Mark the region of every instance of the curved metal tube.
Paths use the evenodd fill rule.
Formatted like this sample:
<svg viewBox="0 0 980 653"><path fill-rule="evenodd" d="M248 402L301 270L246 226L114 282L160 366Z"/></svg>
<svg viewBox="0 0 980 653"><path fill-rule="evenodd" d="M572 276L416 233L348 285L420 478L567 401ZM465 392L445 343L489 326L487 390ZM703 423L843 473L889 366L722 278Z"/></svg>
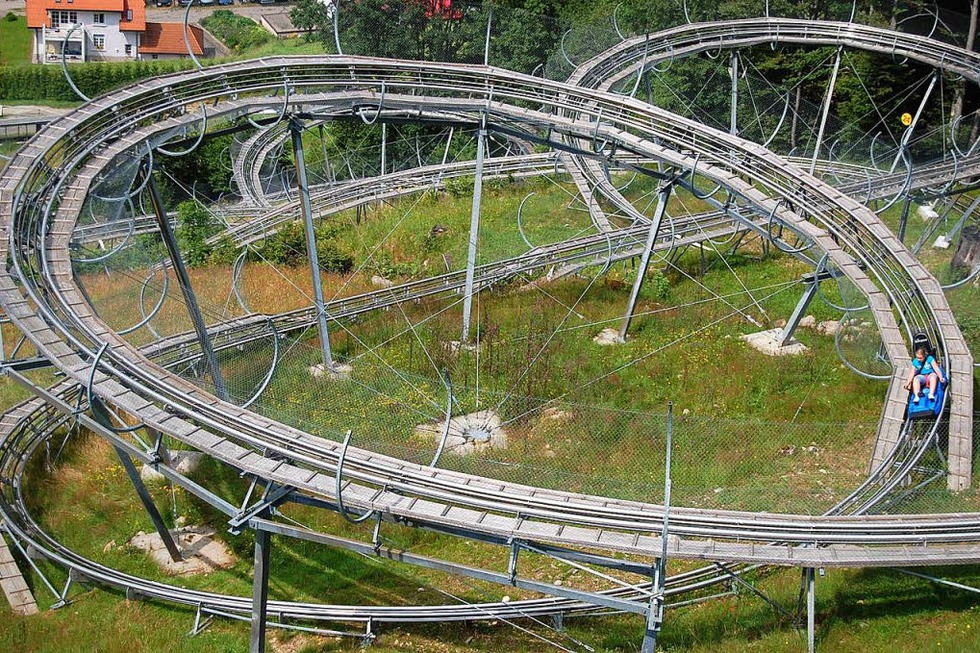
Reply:
<svg viewBox="0 0 980 653"><path fill-rule="evenodd" d="M194 151L202 142L206 133L208 122L208 118L206 110L206 105L201 103L202 119L198 137L194 144L187 149L179 152L167 150L163 145L157 146L155 149L162 154L173 157L178 157L188 155Z"/></svg>
<svg viewBox="0 0 980 653"><path fill-rule="evenodd" d="M839 327L835 335L835 348L841 362L853 372L861 377L873 380L881 380L888 381L892 379L892 374L878 375L869 373L859 369L854 365L845 357L841 347L841 335L843 331L844 322L848 319L848 313L844 313L839 323Z"/></svg>
<svg viewBox="0 0 980 653"><path fill-rule="evenodd" d="M963 117L961 113L952 123L950 129L950 141L956 153L965 158L973 154L980 142L980 137L978 137L965 153L958 144L958 140L956 135L961 121Z"/></svg>
<svg viewBox="0 0 980 653"><path fill-rule="evenodd" d="M90 407L98 403L102 403L102 400L94 395L92 388L98 364L109 344L107 341L100 348L92 363L86 386L86 397ZM108 424L104 424L105 427L119 434L135 432L145 427L142 422L134 426L121 428ZM111 412L107 405L105 407L107 412Z"/></svg>
<svg viewBox="0 0 980 653"><path fill-rule="evenodd" d="M333 33L337 54L342 56L344 54L341 47L339 32L339 24L340 2L339 0L335 0L332 2L333 10Z"/></svg>
<svg viewBox="0 0 980 653"><path fill-rule="evenodd" d="M74 258L74 261L81 263L96 263L104 261L121 251L127 246L135 231L135 222L131 217L128 221L129 226L127 232L120 243L107 252L99 256L91 258Z"/></svg>
<svg viewBox="0 0 980 653"><path fill-rule="evenodd" d="M867 309L868 305L867 303L860 307L851 307L839 306L830 301L826 296L818 282L817 289L817 294L824 303L826 305L835 310L845 313L854 312ZM818 279L820 275L826 269L826 265L829 258L829 254L824 254L819 261L815 269L814 273ZM840 289L840 283L834 275L830 275L838 285L838 289ZM843 299L843 293L841 295Z"/></svg>
<svg viewBox="0 0 980 653"><path fill-rule="evenodd" d="M706 200L712 197L721 189L723 185L719 184L711 191L705 194L700 193L697 189L695 184L698 164L701 157L700 152L696 157L691 172L690 191L698 200Z"/></svg>
<svg viewBox="0 0 980 653"><path fill-rule="evenodd" d="M578 67L569 57L565 49L565 40L567 36L572 30L568 29L562 36L559 43L560 52L567 63L574 68Z"/></svg>
<svg viewBox="0 0 980 653"><path fill-rule="evenodd" d="M188 3L185 11L182 24L182 35L187 52L197 69L203 69L202 65L193 52L190 42L189 35L189 13L194 3L192 1Z"/></svg>
<svg viewBox="0 0 980 653"><path fill-rule="evenodd" d="M779 237L775 236L772 230L775 214L779 207L784 201L779 198L776 202L767 219L766 235L776 248L785 253L790 254L794 254L803 252L809 249L813 245L809 245L799 248L784 247L779 244L782 240L781 236Z"/></svg>
<svg viewBox="0 0 980 653"><path fill-rule="evenodd" d="M614 8L612 15L612 22L614 29L619 37L621 41L625 41L626 37L620 29L617 18L617 14L620 8L622 3L618 3Z"/></svg>
<svg viewBox="0 0 980 653"><path fill-rule="evenodd" d="M790 93L787 91L783 112L778 122L771 135L765 141L762 146L767 149L775 138L782 126L789 111L791 99Z"/></svg>
<svg viewBox="0 0 980 653"><path fill-rule="evenodd" d="M148 184L151 178L154 165L153 156L153 149L147 140L147 161L144 178L138 188L122 196L116 197L107 197L101 196L92 190L87 193L92 197L107 202L120 202L130 200L134 197L139 196ZM141 158L138 163L142 162Z"/></svg>
<svg viewBox="0 0 980 653"><path fill-rule="evenodd" d="M80 24L75 24L66 34L63 42L63 46L61 56L61 61L63 74L66 80L73 92L86 102L92 100L80 90L74 82L71 76L68 72L65 47L68 43L71 35L74 31L83 26ZM84 30L83 32L83 39L84 37Z"/></svg>
<svg viewBox="0 0 980 653"><path fill-rule="evenodd" d="M246 248L236 259L232 267L232 290L237 302L244 311L249 314L253 312L240 292L239 284L248 252Z"/></svg>
<svg viewBox="0 0 980 653"><path fill-rule="evenodd" d="M284 120L288 109L289 101L289 94L288 81L284 80L283 84L284 92L284 101L276 121L268 125L262 125L256 122L247 114L244 116L247 122L257 129L262 130L275 126Z"/></svg>
<svg viewBox="0 0 980 653"><path fill-rule="evenodd" d="M451 380L447 369L442 369L442 379L447 392L447 405L443 430L438 447L429 466L436 467L444 449L449 433L452 416L452 410L454 401Z"/></svg>
<svg viewBox="0 0 980 653"><path fill-rule="evenodd" d="M353 518L344 505L342 495L342 484L343 468L347 452L352 435L352 430L349 429L344 438L338 460L335 478L335 490L337 505L341 516L347 521L354 524L361 523L375 515L375 509Z"/></svg>
<svg viewBox="0 0 980 653"><path fill-rule="evenodd" d="M980 275L980 265L978 263L964 279L953 283L941 286L943 290L950 290L958 288L968 283Z"/></svg>
<svg viewBox="0 0 980 653"><path fill-rule="evenodd" d="M369 121L366 117L367 107L362 107L358 109L358 114L365 125L372 125L376 123L381 114L383 107L386 94L386 85L384 79L381 84L380 97L378 103L378 107L372 119Z"/></svg>
<svg viewBox="0 0 980 653"><path fill-rule="evenodd" d="M271 317L267 318L272 333L273 351L273 358L268 371L264 378L257 387L250 398L241 404L241 408L246 408L258 399L267 388L271 381L277 369L280 358L280 349L278 332ZM340 495L339 490L338 493L338 502Z"/></svg>
<svg viewBox="0 0 980 653"><path fill-rule="evenodd" d="M906 177L900 189L893 198L882 207L874 211L878 216L892 206L902 197L906 194L912 183L912 166L907 146L903 146L901 150L901 156L906 165L907 172Z"/></svg>
<svg viewBox="0 0 980 653"><path fill-rule="evenodd" d="M875 144L877 140L881 135L881 131L876 132L872 138L869 148L870 160L873 166L878 173L883 174L886 172L881 169L877 163L877 160L875 154Z"/></svg>
<svg viewBox="0 0 980 653"><path fill-rule="evenodd" d="M127 328L116 332L120 335L124 335L132 332L148 324L150 320L158 314L165 301L169 287L169 277L166 264L161 264L158 269L163 270L163 285L160 296L156 304L149 312L145 312L143 308L147 289L150 281L155 275L155 270L150 273L142 283L140 291L139 303L142 319L137 323Z"/></svg>
<svg viewBox="0 0 980 653"><path fill-rule="evenodd" d="M520 236L530 249L534 249L535 247L528 239L523 229L522 220L522 214L525 203L533 196L537 193L533 191L525 196L520 203L517 212L517 225Z"/></svg>
<svg viewBox="0 0 980 653"><path fill-rule="evenodd" d="M637 72L636 80L628 97L635 98L645 71L646 60L648 55L649 35L647 33L644 45L644 50L640 66Z"/></svg>

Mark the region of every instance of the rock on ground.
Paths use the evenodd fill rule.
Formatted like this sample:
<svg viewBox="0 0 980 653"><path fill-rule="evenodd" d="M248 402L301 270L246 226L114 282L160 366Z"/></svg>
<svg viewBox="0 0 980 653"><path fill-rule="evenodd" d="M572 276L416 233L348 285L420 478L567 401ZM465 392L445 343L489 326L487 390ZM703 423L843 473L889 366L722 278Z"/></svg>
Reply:
<svg viewBox="0 0 980 653"><path fill-rule="evenodd" d="M170 532L183 556L183 560L173 562L159 534L155 532L151 533L139 532L126 543L132 547L148 552L150 558L166 573L172 575L197 575L231 567L237 562L223 541L215 539L216 530L201 526L186 526Z"/></svg>

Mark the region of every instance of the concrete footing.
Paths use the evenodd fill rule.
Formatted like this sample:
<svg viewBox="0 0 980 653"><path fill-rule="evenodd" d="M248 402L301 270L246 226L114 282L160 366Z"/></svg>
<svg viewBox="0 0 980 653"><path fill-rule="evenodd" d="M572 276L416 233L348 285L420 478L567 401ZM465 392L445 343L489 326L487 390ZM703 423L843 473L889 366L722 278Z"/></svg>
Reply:
<svg viewBox="0 0 980 653"><path fill-rule="evenodd" d="M783 329L778 328L750 334L739 337L744 341L748 343L753 348L767 355L773 356L796 355L800 354L806 351L807 347L793 338L788 345L782 346L780 344L783 338Z"/></svg>

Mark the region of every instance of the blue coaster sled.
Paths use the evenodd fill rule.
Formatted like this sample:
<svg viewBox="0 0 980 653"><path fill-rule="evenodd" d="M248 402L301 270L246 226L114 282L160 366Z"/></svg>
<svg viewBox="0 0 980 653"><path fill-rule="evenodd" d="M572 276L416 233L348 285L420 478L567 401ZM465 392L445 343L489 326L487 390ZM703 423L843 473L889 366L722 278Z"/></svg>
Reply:
<svg viewBox="0 0 980 653"><path fill-rule="evenodd" d="M936 396L934 400L928 399L928 389L924 387L922 396L917 403L912 403L913 394L909 391L908 400L908 410L907 415L909 420L928 418L939 416L942 411L944 394L949 381L949 377L947 373L946 382L937 384L936 392Z"/></svg>

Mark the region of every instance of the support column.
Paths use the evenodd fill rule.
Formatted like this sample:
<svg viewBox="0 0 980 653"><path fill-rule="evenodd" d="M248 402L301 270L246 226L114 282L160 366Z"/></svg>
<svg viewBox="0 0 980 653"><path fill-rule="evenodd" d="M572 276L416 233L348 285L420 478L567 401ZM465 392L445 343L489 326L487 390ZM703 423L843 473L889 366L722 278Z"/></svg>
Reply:
<svg viewBox="0 0 980 653"><path fill-rule="evenodd" d="M904 244L907 227L907 223L909 218L911 199L909 195L905 196L898 232L898 239Z"/></svg>
<svg viewBox="0 0 980 653"><path fill-rule="evenodd" d="M842 46L837 51L824 103L816 143L809 170L810 175L814 174L815 169L823 139L827 120L840 66L842 54Z"/></svg>
<svg viewBox="0 0 980 653"><path fill-rule="evenodd" d="M180 286L189 316L193 324L205 363L212 378L216 394L220 399L228 401L229 397L202 315L185 266L161 196L150 169L144 169L144 174L149 177L147 185L156 221Z"/></svg>
<svg viewBox="0 0 980 653"><path fill-rule="evenodd" d="M796 329L805 312L815 296L819 288L819 280L814 274L812 280L806 282L806 287L803 294L784 328L781 335L779 346L784 347L790 344Z"/></svg>
<svg viewBox="0 0 980 653"><path fill-rule="evenodd" d="M293 117L290 122L290 129L296 170L298 191L300 196L300 204L304 222L307 251L311 272L314 296L314 304L316 313L323 360L328 372L333 369L334 365L331 353L320 274L318 264L318 256L313 225L313 220L302 139L303 124L297 119Z"/></svg>
<svg viewBox="0 0 980 653"><path fill-rule="evenodd" d="M665 592L669 518L671 495L672 422L672 402L668 402L666 433L665 477L661 554L653 568L651 592L643 641L641 647L641 653L654 653L656 649L656 640L663 622L665 603Z"/></svg>
<svg viewBox="0 0 980 653"><path fill-rule="evenodd" d="M387 166L387 156L386 152L387 136L387 122L382 122L381 160L380 163L382 176L386 174Z"/></svg>
<svg viewBox="0 0 980 653"><path fill-rule="evenodd" d="M625 340L627 332L633 318L636 303L648 269L651 253L657 239L672 189L672 183L668 182L659 190L658 201L648 234L637 275L632 287L625 315L619 333L620 340Z"/></svg>
<svg viewBox="0 0 980 653"><path fill-rule="evenodd" d="M890 168L889 173L893 173L901 159L903 149L907 146L935 86L940 73L938 69L932 76L930 83L910 124L902 135L900 146L895 158Z"/></svg>
<svg viewBox="0 0 980 653"><path fill-rule="evenodd" d="M267 531L255 529L255 538L253 584L253 596L251 622L250 653L264 653L266 649L266 621L267 611L269 562L271 543L270 535Z"/></svg>
<svg viewBox="0 0 980 653"><path fill-rule="evenodd" d="M807 606L807 649L808 653L815 653L815 571L812 567L804 570L807 589L807 594L806 598Z"/></svg>
<svg viewBox="0 0 980 653"><path fill-rule="evenodd" d="M464 293L463 306L463 321L461 343L467 343L469 339L474 281L482 196L483 173L485 152L485 140L487 115L483 112L478 133L477 153L473 199L472 203Z"/></svg>
<svg viewBox="0 0 980 653"><path fill-rule="evenodd" d="M146 511L150 517L157 531L173 562L179 562L183 560L181 553L169 530L166 526L149 492L143 483L139 473L128 454L122 448L114 447L119 458ZM102 424L109 427L110 425Z"/></svg>
<svg viewBox="0 0 980 653"><path fill-rule="evenodd" d="M149 492L142 481L140 475L128 453L118 446L113 446L133 486L170 556L174 562L180 562L183 558ZM94 398L90 408L95 420L104 427L115 431L108 409L101 399Z"/></svg>
<svg viewBox="0 0 980 653"><path fill-rule="evenodd" d="M730 121L730 135L737 135L737 112L738 94L739 54L737 50L731 52L731 58L730 69L732 85L731 94Z"/></svg>

